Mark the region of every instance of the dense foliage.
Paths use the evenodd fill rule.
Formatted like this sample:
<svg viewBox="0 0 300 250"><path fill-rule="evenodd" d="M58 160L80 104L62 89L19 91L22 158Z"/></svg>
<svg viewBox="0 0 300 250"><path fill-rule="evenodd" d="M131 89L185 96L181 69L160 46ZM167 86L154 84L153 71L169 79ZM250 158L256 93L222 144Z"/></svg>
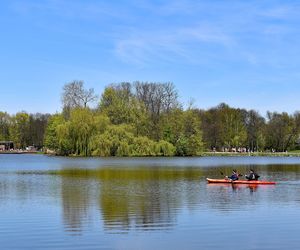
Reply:
<svg viewBox="0 0 300 250"><path fill-rule="evenodd" d="M46 132L45 139L45 146L50 149L54 150L61 155L104 156L162 156L183 155L195 155L199 154L203 151L202 134L200 128L200 118L197 114L193 114L192 110L183 111L177 99L177 93L172 83L143 83L137 82L133 84L128 83L114 84L106 87L100 99L99 104L96 109L91 109L85 105L80 104L76 105L80 101L76 101L77 95L71 96L71 91L68 91L68 99L63 96L64 104L66 99L73 100L71 105L65 105L63 114L56 114L50 118ZM72 89L78 89L72 82ZM65 86L64 90L71 88Z"/></svg>
<svg viewBox="0 0 300 250"><path fill-rule="evenodd" d="M29 114L25 112L20 112L12 116L5 112L0 112L0 141L10 141L8 140L14 141L16 148L24 148L29 145L33 145L39 148L43 147L44 143L44 137L45 131L47 124L47 122L50 116L49 114Z"/></svg>
<svg viewBox="0 0 300 250"><path fill-rule="evenodd" d="M229 151L284 151L299 148L300 118L300 112L290 115L286 113L268 112L266 117L262 117L259 113L253 110L248 110L230 107L223 103L207 110L192 108L184 109L178 99L178 93L172 83L157 83L141 82L112 84L106 87L99 100L93 89L85 90L82 81L75 81L64 85L62 96L63 111L54 115L42 114L30 114L23 112L12 115L0 111L0 141L14 141L16 148L24 148L29 145L34 145L40 148L44 147L62 155L97 156L187 156L200 155L204 150ZM97 108L90 108L89 106L94 100L98 100Z"/></svg>

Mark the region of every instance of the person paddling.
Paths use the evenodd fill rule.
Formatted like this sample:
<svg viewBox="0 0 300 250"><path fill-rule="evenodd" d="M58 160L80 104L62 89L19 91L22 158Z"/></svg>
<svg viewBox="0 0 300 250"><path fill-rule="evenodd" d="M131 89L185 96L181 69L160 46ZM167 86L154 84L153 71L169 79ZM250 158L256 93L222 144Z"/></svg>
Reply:
<svg viewBox="0 0 300 250"><path fill-rule="evenodd" d="M233 169L232 174L231 176L226 176L226 178L231 179L233 181L235 181L239 179L239 176L236 170L234 170Z"/></svg>
<svg viewBox="0 0 300 250"><path fill-rule="evenodd" d="M257 181L260 176L252 169L250 169L250 171L248 175L245 175L245 178L250 181Z"/></svg>

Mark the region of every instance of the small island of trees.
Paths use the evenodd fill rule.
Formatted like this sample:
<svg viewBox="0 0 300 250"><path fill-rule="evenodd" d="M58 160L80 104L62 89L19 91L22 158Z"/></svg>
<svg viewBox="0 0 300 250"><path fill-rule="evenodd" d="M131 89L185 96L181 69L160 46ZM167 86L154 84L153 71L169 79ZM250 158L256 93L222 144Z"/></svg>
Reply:
<svg viewBox="0 0 300 250"><path fill-rule="evenodd" d="M178 93L173 83L163 83L141 82L110 84L104 90L100 98L95 94L93 89L84 89L84 81L75 81L65 84L62 95L62 112L54 114L29 114L23 111L13 115L0 111L0 141L13 141L16 148L22 149L30 144L58 155L73 156L191 156L202 155L205 151L222 152L230 151L249 152L260 152L264 151L277 152L299 149L300 113L296 112L292 115L287 113L267 112L266 117L261 116L257 111L234 108L222 103L215 107L205 110L197 108L192 105L184 109L178 97ZM97 103L96 107L91 107L92 103Z"/></svg>

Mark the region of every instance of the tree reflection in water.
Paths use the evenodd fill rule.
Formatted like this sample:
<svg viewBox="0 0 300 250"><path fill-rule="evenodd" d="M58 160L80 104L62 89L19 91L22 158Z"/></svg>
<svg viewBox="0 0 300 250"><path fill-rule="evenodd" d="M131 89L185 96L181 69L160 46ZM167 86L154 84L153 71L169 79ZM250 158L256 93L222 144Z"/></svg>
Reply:
<svg viewBox="0 0 300 250"><path fill-rule="evenodd" d="M143 167L104 167L97 169L70 168L59 170L18 172L14 175L2 175L0 182L0 192L2 204L14 197L19 201L31 202L42 197L48 197L54 200L61 200L62 213L65 230L72 233L79 233L89 226L94 226L112 232L127 232L132 229L139 230L167 230L177 226L179 213L196 210L200 217L213 212L222 213L228 213L250 209L254 205L264 204L268 206L272 204L288 203L292 201L299 202L297 199L299 191L300 165L266 165L254 166L262 178L277 181L279 185L273 186L259 186L220 184L206 184L205 177L222 178L219 172L230 173L233 167L243 174L252 166L234 166L206 167L167 167L163 166Z"/></svg>
<svg viewBox="0 0 300 250"><path fill-rule="evenodd" d="M92 170L72 169L64 170L54 173L61 176L62 197L64 220L67 229L71 231L80 231L83 224L88 222L89 214L92 212L90 208L97 196L102 218L104 225L104 229L108 230L127 231L132 228L139 230L152 230L167 229L173 226L176 222L176 214L180 207L188 203L198 203L200 190L199 185L199 181L202 175L202 171L198 169L188 168L185 169L181 168L125 168L121 169L111 168L103 168L105 169ZM98 195L92 192L94 186L97 187ZM98 185L91 185L94 181Z"/></svg>
<svg viewBox="0 0 300 250"><path fill-rule="evenodd" d="M73 234L80 233L84 225L91 223L92 207L93 194L91 184L88 180L79 178L62 177L61 186L61 194L63 213L63 217L64 223L66 230L75 233Z"/></svg>

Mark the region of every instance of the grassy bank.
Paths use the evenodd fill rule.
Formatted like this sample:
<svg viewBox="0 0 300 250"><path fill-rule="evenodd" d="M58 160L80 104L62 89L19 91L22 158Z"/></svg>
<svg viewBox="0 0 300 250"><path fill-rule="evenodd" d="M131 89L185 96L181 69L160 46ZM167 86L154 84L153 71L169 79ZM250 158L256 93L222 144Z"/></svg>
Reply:
<svg viewBox="0 0 300 250"><path fill-rule="evenodd" d="M267 152L259 152L245 153L227 152L204 152L200 155L203 156L258 156L277 157L300 157L300 151L298 150L299 151L283 152L273 152L275 153Z"/></svg>
<svg viewBox="0 0 300 250"><path fill-rule="evenodd" d="M240 156L238 157L249 156L256 156L277 157L300 157L300 150L295 150L297 151L283 152L273 152L275 153L267 152L259 152L247 153L227 152L204 152L197 156L201 156L203 157L207 156L214 157L223 157L223 156L227 157L231 157L236 156L234 157ZM53 153L47 153L39 151L0 151L0 154L38 154L55 155L54 151ZM81 157L83 156L72 155L67 156L70 157ZM136 157L146 157L144 156L133 156ZM157 157L155 156L148 156L151 157ZM170 156L166 156L164 157L168 157ZM181 156L179 157L183 157L185 156Z"/></svg>

